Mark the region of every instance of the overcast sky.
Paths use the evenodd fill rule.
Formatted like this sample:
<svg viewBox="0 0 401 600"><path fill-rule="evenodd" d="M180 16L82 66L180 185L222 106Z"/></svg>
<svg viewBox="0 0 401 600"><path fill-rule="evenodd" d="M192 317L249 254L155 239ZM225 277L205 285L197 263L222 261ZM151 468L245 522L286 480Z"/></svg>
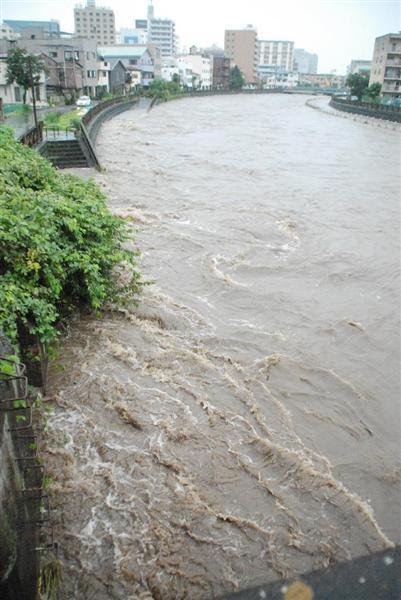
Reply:
<svg viewBox="0 0 401 600"><path fill-rule="evenodd" d="M261 39L286 39L295 41L296 47L315 52L319 55L319 72L329 72L335 69L342 75L351 59L371 59L375 37L401 30L401 0L208 0L154 0L156 17L167 17L175 20L181 46L189 47L193 44L205 47L215 43L223 47L225 28L241 28L249 24L256 26ZM0 19L17 19L58 20L65 31L73 31L73 10L76 0L0 0ZM109 6L115 11L117 28L132 26L135 18L146 18L147 0L97 0L97 4Z"/></svg>

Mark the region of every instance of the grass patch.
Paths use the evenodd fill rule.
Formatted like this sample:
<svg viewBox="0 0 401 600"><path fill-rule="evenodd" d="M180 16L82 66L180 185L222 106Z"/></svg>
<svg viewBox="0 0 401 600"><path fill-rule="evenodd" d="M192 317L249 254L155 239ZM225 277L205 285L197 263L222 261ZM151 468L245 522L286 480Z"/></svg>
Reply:
<svg viewBox="0 0 401 600"><path fill-rule="evenodd" d="M57 111L48 113L45 115L44 120L45 127L51 128L66 129L71 127L76 128L80 121L83 113L81 109L74 109L74 110L66 112Z"/></svg>

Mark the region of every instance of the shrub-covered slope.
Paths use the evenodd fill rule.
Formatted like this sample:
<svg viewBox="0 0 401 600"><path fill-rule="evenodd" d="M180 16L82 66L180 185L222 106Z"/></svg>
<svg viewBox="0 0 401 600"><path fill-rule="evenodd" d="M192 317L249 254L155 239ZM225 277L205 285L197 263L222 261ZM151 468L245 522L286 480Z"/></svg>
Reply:
<svg viewBox="0 0 401 600"><path fill-rule="evenodd" d="M129 231L124 221L112 215L106 205L106 198L95 182L59 172L35 152L16 142L10 129L0 126L0 327L12 340L17 341L19 324L41 343L46 345L57 337L57 323L77 307L84 306L97 311L106 303L139 291L141 284L139 275L135 268L135 253L123 247L129 236ZM133 278L125 289L118 288L112 275L116 266L124 261L133 267Z"/></svg>

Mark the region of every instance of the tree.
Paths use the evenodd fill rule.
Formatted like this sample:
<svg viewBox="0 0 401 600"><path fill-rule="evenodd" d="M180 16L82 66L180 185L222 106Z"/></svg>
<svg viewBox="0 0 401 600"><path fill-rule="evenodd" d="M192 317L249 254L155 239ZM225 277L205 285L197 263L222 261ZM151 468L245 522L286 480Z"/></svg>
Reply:
<svg viewBox="0 0 401 600"><path fill-rule="evenodd" d="M33 101L34 99L34 87L39 84L41 74L45 68L43 63L39 56L28 54L25 49L16 48L9 51L7 59L7 71L6 76L7 84L11 84L15 82L21 87L23 88L23 103L26 104L26 97L28 89L33 90Z"/></svg>
<svg viewBox="0 0 401 600"><path fill-rule="evenodd" d="M242 89L245 84L245 79L242 72L241 71L238 66L234 66L230 71L230 89L235 90L237 90Z"/></svg>
<svg viewBox="0 0 401 600"><path fill-rule="evenodd" d="M352 95L357 96L358 100L361 100L362 96L369 85L369 73L354 73L349 75L346 81L346 85L350 90Z"/></svg>
<svg viewBox="0 0 401 600"><path fill-rule="evenodd" d="M380 83L374 83L368 87L365 91L365 95L370 102L377 102L381 92L381 87L382 87Z"/></svg>

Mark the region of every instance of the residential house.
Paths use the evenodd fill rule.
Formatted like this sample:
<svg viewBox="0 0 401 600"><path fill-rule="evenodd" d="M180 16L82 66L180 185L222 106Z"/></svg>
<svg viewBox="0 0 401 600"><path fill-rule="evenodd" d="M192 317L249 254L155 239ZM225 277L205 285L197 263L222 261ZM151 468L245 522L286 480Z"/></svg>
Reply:
<svg viewBox="0 0 401 600"><path fill-rule="evenodd" d="M98 55L105 61L114 60L119 59L128 70L132 67L140 68L141 72L141 85L146 88L154 79L154 63L149 49L145 46L129 44L125 45L104 46L98 48Z"/></svg>

